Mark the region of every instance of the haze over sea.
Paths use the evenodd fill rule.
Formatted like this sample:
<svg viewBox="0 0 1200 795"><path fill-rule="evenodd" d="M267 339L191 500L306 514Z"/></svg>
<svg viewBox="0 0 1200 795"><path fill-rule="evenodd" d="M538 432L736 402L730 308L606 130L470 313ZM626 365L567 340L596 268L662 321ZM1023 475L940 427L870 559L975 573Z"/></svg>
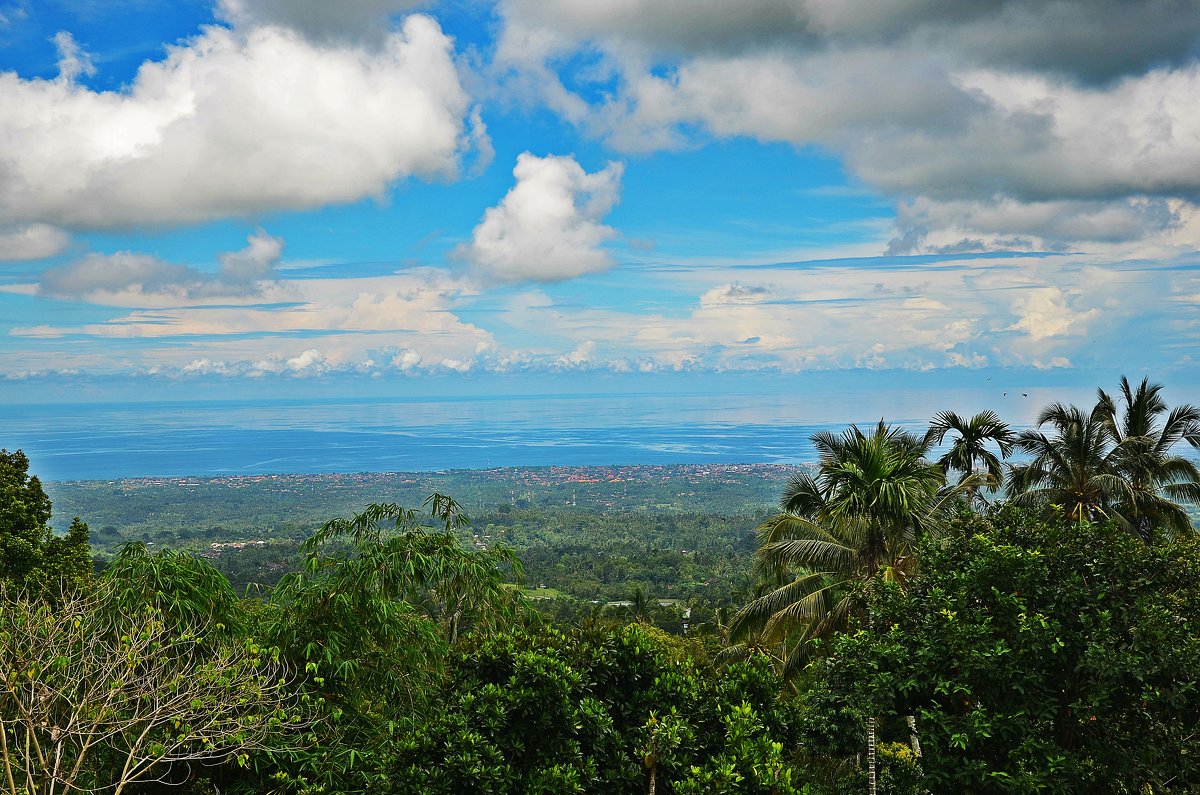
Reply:
<svg viewBox="0 0 1200 795"><path fill-rule="evenodd" d="M848 422L873 423L885 407L833 395L816 400L783 394L749 395L625 395L225 401L158 403L8 405L0 446L26 451L34 470L44 480L84 480L152 476L195 476L468 469L512 466L709 463L799 463L815 459L809 436L823 428L842 429ZM887 420L922 428L930 413L917 407L929 398L887 410Z"/></svg>

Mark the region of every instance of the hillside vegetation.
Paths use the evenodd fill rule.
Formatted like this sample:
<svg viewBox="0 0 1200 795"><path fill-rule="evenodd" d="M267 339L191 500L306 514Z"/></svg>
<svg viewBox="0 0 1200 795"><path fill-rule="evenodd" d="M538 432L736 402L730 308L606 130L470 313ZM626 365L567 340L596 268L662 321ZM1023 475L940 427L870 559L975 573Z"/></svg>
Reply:
<svg viewBox="0 0 1200 795"><path fill-rule="evenodd" d="M1200 410L1164 405L1158 385L1122 382L1115 397L1100 391L1095 407L1048 406L1036 428L1016 433L989 411L967 418L943 411L922 436L884 423L813 437L821 459L808 468L704 467L300 477L54 484L58 509L82 515L55 533L50 498L22 453L0 451L0 784L7 793L148 792L175 784L190 792L371 793L724 793L1191 792L1200 774L1200 547L1188 510L1200 496L1200 472L1182 452L1200 444Z"/></svg>

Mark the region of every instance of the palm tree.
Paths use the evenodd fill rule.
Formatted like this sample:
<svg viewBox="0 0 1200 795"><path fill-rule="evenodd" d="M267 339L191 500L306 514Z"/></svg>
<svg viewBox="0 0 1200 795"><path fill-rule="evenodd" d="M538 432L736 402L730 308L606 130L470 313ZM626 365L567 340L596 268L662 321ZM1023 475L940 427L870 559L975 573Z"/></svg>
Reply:
<svg viewBox="0 0 1200 795"><path fill-rule="evenodd" d="M1100 415L1117 450L1114 461L1117 471L1129 482L1131 497L1127 510L1128 518L1142 537L1147 539L1155 527L1172 534L1191 531L1191 523L1187 513L1177 502L1182 501L1200 502L1200 472L1194 463L1171 452L1173 447L1182 440L1200 448L1200 409L1187 403L1170 410L1160 394L1163 385L1152 384L1145 377L1135 390L1123 375L1120 384L1121 405L1102 389L1098 390L1096 413Z"/></svg>
<svg viewBox="0 0 1200 795"><path fill-rule="evenodd" d="M1200 447L1200 410L1186 404L1169 411L1159 393L1162 387L1145 381L1135 390L1124 377L1121 382L1123 407L1101 389L1096 407L1089 414L1076 407L1053 403L1038 416L1038 429L1021 432L1014 445L1032 457L1027 463L1011 467L1007 484L1017 504L1061 505L1072 521L1112 519L1149 541L1155 528L1173 534L1193 530L1188 514L1178 501L1200 501L1200 473L1195 464L1170 452L1180 440ZM1052 425L1055 434L1049 437L1040 430L1043 425Z"/></svg>
<svg viewBox="0 0 1200 795"><path fill-rule="evenodd" d="M785 679L797 672L811 654L812 641L844 628L851 614L862 607L854 592L857 585L871 582L878 576L902 583L914 568L914 545L944 499L939 499L945 480L941 468L925 459L929 441L880 421L871 434L852 426L839 436L825 431L811 437L820 457L816 475L802 474L792 480L781 500L781 512L759 526L758 566L761 573L772 577L778 586L751 601L735 617L730 628L730 640L744 639L756 634L783 647ZM869 792L875 793L876 719L869 715L867 726ZM915 734L915 721L909 720L910 731Z"/></svg>
<svg viewBox="0 0 1200 795"><path fill-rule="evenodd" d="M924 439L881 422L868 434L853 426L840 435L824 431L811 437L820 457L816 474L801 473L790 482L780 502L781 511L759 526L758 569L776 585L747 604L731 621L730 634L732 641L759 632L784 647L785 676L796 672L811 654L811 640L841 629L857 606L853 593L854 586L880 575L886 580L903 581L912 570L914 544L940 503L939 490L945 483L940 467L924 459L928 447Z"/></svg>
<svg viewBox="0 0 1200 795"><path fill-rule="evenodd" d="M993 411L988 410L976 414L967 419L951 411L942 411L934 416L925 439L932 446L941 444L948 433L955 432L957 436L946 453L937 460L946 474L952 469L962 473L963 478L969 476L981 468L985 471L982 484L993 490L999 487L1003 476L1001 460L1011 454L1016 435ZM987 446L993 442L1000 450L1000 458ZM968 493L971 498L976 496L977 488L971 488Z"/></svg>
<svg viewBox="0 0 1200 795"><path fill-rule="evenodd" d="M1132 493L1129 484L1118 472L1118 454L1101 411L1086 413L1078 407L1055 403L1044 409L1037 418L1037 428L1019 433L1014 446L1031 457L1028 462L1010 467L1007 483L1013 503L1031 505L1061 505L1069 519L1077 522L1111 518L1129 525L1118 507L1128 503ZM1054 436L1048 437L1041 429L1045 425L1053 426Z"/></svg>
<svg viewBox="0 0 1200 795"><path fill-rule="evenodd" d="M625 607L628 619L636 623L648 624L652 623L651 613L653 605L651 600L641 585L636 585L630 593L628 603Z"/></svg>

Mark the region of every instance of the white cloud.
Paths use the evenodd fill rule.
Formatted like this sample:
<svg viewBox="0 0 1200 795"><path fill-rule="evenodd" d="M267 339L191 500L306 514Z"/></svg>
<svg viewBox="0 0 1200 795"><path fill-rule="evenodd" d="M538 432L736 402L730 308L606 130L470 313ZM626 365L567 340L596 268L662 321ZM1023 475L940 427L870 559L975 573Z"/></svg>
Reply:
<svg viewBox="0 0 1200 795"><path fill-rule="evenodd" d="M391 364L400 370L406 372L414 369L422 363L423 357L415 351L411 350L405 350L391 358Z"/></svg>
<svg viewBox="0 0 1200 795"><path fill-rule="evenodd" d="M71 336L73 343L58 343L59 359L92 372L141 368L164 375L205 373L231 376L298 375L376 371L391 367L393 372L414 373L422 370L469 369L496 347L491 333L456 317L455 304L472 293L470 287L437 269L410 270L393 275L361 278L276 280L258 283L259 294L252 298L202 297L189 279L197 272L179 265L181 272L164 272L162 261L129 253L116 262L110 257L89 271L75 274L74 288L86 291L87 299L126 300L125 306L153 307L128 310L104 322L73 325L43 324L12 329L12 336L53 341ZM81 339L103 341L116 339L137 340L138 344L123 350L121 359L101 361L77 342ZM0 359L8 371L41 369L28 359L37 353L16 351ZM268 237L260 233L258 247L269 249ZM200 292L221 284L216 276ZM113 275L114 263L122 269ZM84 276L95 280L85 285Z"/></svg>
<svg viewBox="0 0 1200 795"><path fill-rule="evenodd" d="M0 354L0 373L43 372L50 350L56 367L95 371L152 371L165 376L207 373L231 378L366 373L399 376L453 372L601 371L648 372L698 369L734 372L767 369L790 373L852 368L1111 367L1111 361L1145 361L1145 339L1171 340L1153 352L1146 367L1191 356L1200 326L1200 279L1187 260L1161 266L1138 262L1102 265L1089 254L1052 256L945 257L934 263L898 268L889 260L760 267L711 267L646 273L641 284L661 309L647 310L636 305L580 306L573 287L524 288L496 296L436 269L416 269L385 276L348 279L306 278L273 281L257 303L202 301L115 313L107 322L72 325L40 324L14 330L13 335L38 341ZM496 320L483 326L463 321L463 311ZM111 353L111 339L126 339L117 361ZM1160 314L1146 311L1149 305L1167 306Z"/></svg>
<svg viewBox="0 0 1200 795"><path fill-rule="evenodd" d="M570 368L583 366L592 363L596 350L596 346L594 342L590 340L586 340L573 350L558 357L555 361L555 366L562 368Z"/></svg>
<svg viewBox="0 0 1200 795"><path fill-rule="evenodd" d="M118 92L91 90L66 80L23 79L11 71L0 76L0 225L42 221L70 228L112 228L137 224L193 222L276 209L301 209L383 195L392 183L411 176L440 177L454 175L469 137L470 100L461 86L453 59L452 42L429 17L414 14L378 46L311 42L287 28L268 26L228 29L213 25L191 40L170 48L164 61L144 63L130 85ZM67 59L64 74L84 68Z"/></svg>
<svg viewBox="0 0 1200 795"><path fill-rule="evenodd" d="M1013 310L1019 319L1009 329L1027 333L1030 338L1036 341L1068 335L1081 335L1087 332L1088 324L1100 314L1098 307L1080 311L1072 307L1068 296L1060 287L1046 287L1030 291L1016 299L1013 304Z"/></svg>
<svg viewBox="0 0 1200 795"><path fill-rule="evenodd" d="M319 371L325 364L325 357L318 349L307 349L297 356L287 360L286 364L289 369L294 372L312 372Z"/></svg>
<svg viewBox="0 0 1200 795"><path fill-rule="evenodd" d="M599 246L616 232L600 222L617 201L622 165L614 162L596 173L588 173L570 156L538 157L527 152L519 155L513 173L517 182L496 207L489 208L473 233L471 242L457 247L455 256L469 263L475 272L490 280L502 282L531 281L556 281L606 269L612 265L612 258Z"/></svg>
<svg viewBox="0 0 1200 795"><path fill-rule="evenodd" d="M740 283L734 282L716 286L701 295L699 301L701 306L707 308L736 304L753 304L768 300L772 294L772 288L763 286L744 285Z"/></svg>
<svg viewBox="0 0 1200 795"><path fill-rule="evenodd" d="M1039 370L1063 368L1072 368L1072 363L1068 358L1059 356L1060 357L1053 357L1047 361L1036 359L1031 363L1034 368Z"/></svg>
<svg viewBox="0 0 1200 795"><path fill-rule="evenodd" d="M542 290L527 290L509 300L505 320L551 349L549 353L529 349L535 362L561 368L569 352L587 342L589 358L576 366L617 370L688 367L735 371L769 368L788 372L856 368L898 368L918 370L996 366L1028 367L1068 361L1094 367L1109 367L1108 352L1138 349L1129 328L1158 329L1173 339L1189 338L1195 331L1167 330L1186 316L1196 321L1190 270L1157 269L1138 263L1101 267L1088 255L1012 256L983 259L947 259L922 267L895 268L888 262L756 268L756 279L770 280L770 288L731 280L711 287L713 276L745 277L745 268L675 271L655 277L662 283L646 285L648 290L670 289L693 299L686 312L639 312L633 309L560 307ZM1149 301L1172 295L1181 296L1168 317L1154 317L1144 310Z"/></svg>
<svg viewBox="0 0 1200 795"><path fill-rule="evenodd" d="M80 75L91 76L96 73L96 69L89 54L82 50L69 32L60 30L52 39L60 56L57 63L60 81L67 83L73 83Z"/></svg>
<svg viewBox="0 0 1200 795"><path fill-rule="evenodd" d="M219 278L223 281L235 284L249 284L270 277L281 256L284 242L282 238L271 236L260 230L248 238L248 244L243 250L219 254L219 260L221 264Z"/></svg>
<svg viewBox="0 0 1200 795"><path fill-rule="evenodd" d="M151 310L138 309L106 323L60 329L63 334L78 331L99 336L176 338L197 335L222 335L335 331L443 333L479 331L470 326L462 326L448 311L453 297L463 289L435 272L355 279L314 279L280 282L251 302L222 302L216 305L210 300L161 301L162 305ZM141 279L142 268L156 278L161 277L157 259L144 264L140 255L123 255L129 260L122 278Z"/></svg>
<svg viewBox="0 0 1200 795"><path fill-rule="evenodd" d="M1157 0L1139 4L1137 15L1119 0L1016 0L965 4L948 0L884 3L867 0L748 0L735 6L713 0L625 0L599 4L578 0L509 0L502 5L505 27L494 66L519 92L534 93L566 119L626 150L684 147L709 138L739 136L823 147L842 157L852 175L904 203L919 202L925 223L899 224L894 251L995 250L1021 239L1029 245L1094 250L1093 244L1143 243L1152 249L1175 239L1180 217L1198 212L1193 200L1200 188L1200 71L1194 43L1200 39L1200 5Z"/></svg>
<svg viewBox="0 0 1200 795"><path fill-rule="evenodd" d="M473 367L473 362L469 359L445 358L438 363L446 369L460 373L469 371Z"/></svg>
<svg viewBox="0 0 1200 795"><path fill-rule="evenodd" d="M38 223L7 227L0 226L0 261L15 260L40 259L56 255L64 250L69 244L70 238L62 229L46 224Z"/></svg>
<svg viewBox="0 0 1200 795"><path fill-rule="evenodd" d="M48 269L42 273L36 289L39 294L52 297L88 300L93 303L115 306L170 307L220 298L240 303L247 299L261 300L264 286L261 282L271 279L282 252L283 240L260 231L249 237L247 246L243 250L219 254L220 270L216 275L187 266L168 262L154 256L130 252L107 254L91 253L69 264Z"/></svg>

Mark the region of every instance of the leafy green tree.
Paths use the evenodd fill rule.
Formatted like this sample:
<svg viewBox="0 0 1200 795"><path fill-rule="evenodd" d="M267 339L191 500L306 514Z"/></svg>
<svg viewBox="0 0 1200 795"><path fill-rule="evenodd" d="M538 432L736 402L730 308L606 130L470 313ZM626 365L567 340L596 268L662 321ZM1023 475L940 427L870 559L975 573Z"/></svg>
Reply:
<svg viewBox="0 0 1200 795"><path fill-rule="evenodd" d="M93 578L95 567L91 554L88 525L78 517L74 517L65 536L54 535L48 540L44 548L43 558L45 562L45 579L58 582L48 587L62 583L68 590L79 590L87 587Z"/></svg>
<svg viewBox="0 0 1200 795"><path fill-rule="evenodd" d="M487 633L506 627L524 612L519 589L505 587L505 573L519 573L519 561L505 549L465 549L455 533L467 521L458 503L436 493L425 502L425 514L396 504L372 505L350 519L333 519L303 545L303 569L282 578L259 622L266 637L283 649L285 656L309 672L309 689L329 706L329 720L320 747L279 764L275 771L289 787L349 791L375 786L379 779L379 760L384 748L426 709L451 649L471 633Z"/></svg>
<svg viewBox="0 0 1200 795"><path fill-rule="evenodd" d="M0 450L0 579L35 592L52 594L61 593L64 584L70 590L84 587L90 582L92 569L87 526L76 517L66 537L56 537L50 525L52 506L37 477L28 475L29 461L22 451Z"/></svg>
<svg viewBox="0 0 1200 795"><path fill-rule="evenodd" d="M710 757L690 766L675 790L680 795L701 795L714 792L729 793L769 793L773 795L798 795L803 791L796 784L796 771L785 753L784 746L768 733L752 707L746 703L729 705L723 715L725 726L725 745Z"/></svg>
<svg viewBox="0 0 1200 795"><path fill-rule="evenodd" d="M965 418L952 411L941 411L933 417L926 439L931 445L941 445L948 434L953 433L955 437L948 451L937 460L944 472L958 471L964 479L983 468L985 475L980 484L992 489L999 488L1003 478L1002 459L1010 456L1016 435L994 412L989 410ZM969 491L972 498L977 494L978 486L970 486ZM988 446L995 445L1000 453L999 458Z"/></svg>
<svg viewBox="0 0 1200 795"><path fill-rule="evenodd" d="M1139 534L1148 540L1155 529L1174 534L1192 531L1191 520L1179 502L1200 502L1200 471L1192 461L1173 453L1173 448L1182 441L1200 448L1200 409L1190 404L1169 408L1161 396L1162 384L1152 384L1145 377L1136 388L1123 376L1120 383L1119 402L1100 388L1095 413L1099 414L1115 446L1113 467L1129 484L1128 504L1124 512Z"/></svg>
<svg viewBox="0 0 1200 795"><path fill-rule="evenodd" d="M1177 546L1148 547L1113 523L1097 525L1055 515L1026 515L1010 504L983 517L964 513L945 537L922 548L922 568L904 591L885 585L876 590L874 625L833 640L831 654L816 663L808 698L810 743L835 755L856 753L855 732L846 723L862 725L867 715L898 716L916 713L921 723L925 787L934 792L1110 792L1114 793L1189 792L1200 777L1200 643L1194 628L1200 620L1200 556L1193 538Z"/></svg>
<svg viewBox="0 0 1200 795"><path fill-rule="evenodd" d="M629 620L641 623L649 623L651 617L653 602L641 586L637 586L630 592L625 612Z"/></svg>
<svg viewBox="0 0 1200 795"><path fill-rule="evenodd" d="M393 792L432 795L443 793L598 793L671 795L684 792L787 793L796 772L786 751L794 746L794 702L777 700L779 680L761 656L717 670L697 658L694 646L640 623L608 631L565 634L553 630L492 636L453 655L449 680L432 704L430 719L396 744L388 778Z"/></svg>
<svg viewBox="0 0 1200 795"><path fill-rule="evenodd" d="M129 542L122 547L105 568L100 578L107 586L107 604L110 610L130 612L150 605L175 627L211 634L217 632L228 635L240 634L244 627L245 619L243 606L226 578L206 560L188 552L166 549L151 553L142 542Z"/></svg>
<svg viewBox="0 0 1200 795"><path fill-rule="evenodd" d="M87 593L65 593L51 603L0 586L0 758L0 788L14 795L50 795L61 792L127 792L139 782L172 782L172 772L191 770L190 765L247 764L252 752L280 752L307 744L311 718L291 675L270 650L250 641L228 642L199 635L150 605L114 611L113 583L106 581Z"/></svg>

